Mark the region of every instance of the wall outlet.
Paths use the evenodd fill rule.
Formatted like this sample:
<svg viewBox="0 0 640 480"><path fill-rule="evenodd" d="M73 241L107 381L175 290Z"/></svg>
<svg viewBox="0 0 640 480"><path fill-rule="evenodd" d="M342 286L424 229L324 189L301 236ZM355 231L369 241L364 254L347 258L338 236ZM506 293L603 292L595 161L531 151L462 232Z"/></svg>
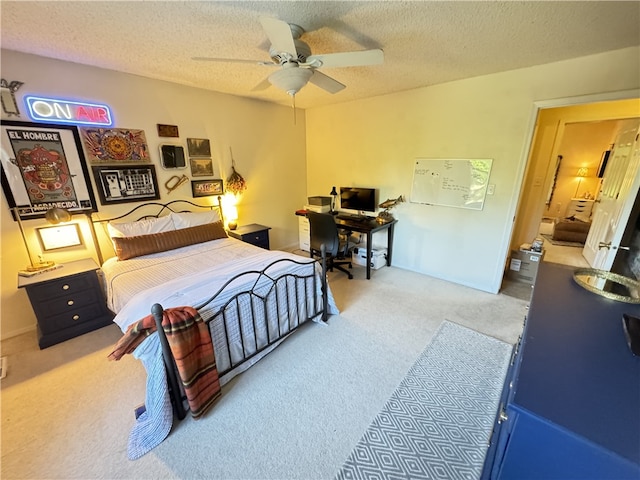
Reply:
<svg viewBox="0 0 640 480"><path fill-rule="evenodd" d="M495 184L489 184L487 188L487 195L494 195L495 191Z"/></svg>

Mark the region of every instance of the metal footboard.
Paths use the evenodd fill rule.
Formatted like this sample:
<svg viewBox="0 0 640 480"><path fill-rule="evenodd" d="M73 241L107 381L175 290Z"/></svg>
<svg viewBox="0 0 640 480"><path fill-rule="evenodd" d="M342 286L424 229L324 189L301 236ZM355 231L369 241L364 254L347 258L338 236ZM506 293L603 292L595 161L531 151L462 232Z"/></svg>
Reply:
<svg viewBox="0 0 640 480"><path fill-rule="evenodd" d="M326 272L326 261L324 257L320 261L321 273L317 272L318 262L301 262L290 259L280 259L273 262L260 271L249 271L241 273L228 280L222 287L209 298L194 307L208 325L214 347L219 377L241 366L285 338L309 320L327 321L328 302ZM168 377L169 389L175 415L182 420L186 414L183 402L183 392L173 357L162 325L163 307L159 304L154 304L151 310L157 327Z"/></svg>

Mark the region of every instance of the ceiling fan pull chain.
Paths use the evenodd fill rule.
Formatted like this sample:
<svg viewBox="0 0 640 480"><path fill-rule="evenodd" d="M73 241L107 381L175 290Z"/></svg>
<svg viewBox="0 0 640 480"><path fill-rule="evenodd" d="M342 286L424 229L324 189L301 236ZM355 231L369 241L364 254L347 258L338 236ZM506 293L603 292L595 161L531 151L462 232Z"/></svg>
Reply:
<svg viewBox="0 0 640 480"><path fill-rule="evenodd" d="M293 113L294 125L296 125L296 119L297 121L296 114L296 110L295 95L292 95L292 103Z"/></svg>

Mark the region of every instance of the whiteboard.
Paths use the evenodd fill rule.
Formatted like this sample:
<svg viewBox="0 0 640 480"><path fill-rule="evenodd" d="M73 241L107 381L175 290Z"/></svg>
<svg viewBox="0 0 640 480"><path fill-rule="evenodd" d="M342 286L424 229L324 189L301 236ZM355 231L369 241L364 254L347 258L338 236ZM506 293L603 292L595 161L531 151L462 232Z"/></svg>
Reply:
<svg viewBox="0 0 640 480"><path fill-rule="evenodd" d="M492 159L433 159L417 158L414 164L413 181L410 202L415 203L455 207L478 210L482 210L487 190L488 182L492 164Z"/></svg>

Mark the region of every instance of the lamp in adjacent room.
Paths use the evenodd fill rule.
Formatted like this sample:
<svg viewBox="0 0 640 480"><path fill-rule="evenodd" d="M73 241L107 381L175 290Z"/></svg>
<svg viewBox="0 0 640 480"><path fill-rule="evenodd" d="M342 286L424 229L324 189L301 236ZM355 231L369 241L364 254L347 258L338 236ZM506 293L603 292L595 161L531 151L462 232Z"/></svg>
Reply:
<svg viewBox="0 0 640 480"><path fill-rule="evenodd" d="M19 208L15 207L13 210L14 215L19 227L25 248L27 252L30 264L25 269L32 272L37 271L54 266L54 262L50 261L44 261L41 259L38 261L34 261L34 258L29 246L21 219ZM46 211L45 218L50 224L58 224L62 222L68 221L71 219L71 215L67 210L55 207Z"/></svg>
<svg viewBox="0 0 640 480"><path fill-rule="evenodd" d="M331 197L331 211L332 213L336 211L337 199L338 194L334 185L330 193Z"/></svg>
<svg viewBox="0 0 640 480"><path fill-rule="evenodd" d="M574 198L578 198L578 192L583 178L588 176L588 168L584 167L580 167L575 175L578 177L578 183L575 194L574 193Z"/></svg>

